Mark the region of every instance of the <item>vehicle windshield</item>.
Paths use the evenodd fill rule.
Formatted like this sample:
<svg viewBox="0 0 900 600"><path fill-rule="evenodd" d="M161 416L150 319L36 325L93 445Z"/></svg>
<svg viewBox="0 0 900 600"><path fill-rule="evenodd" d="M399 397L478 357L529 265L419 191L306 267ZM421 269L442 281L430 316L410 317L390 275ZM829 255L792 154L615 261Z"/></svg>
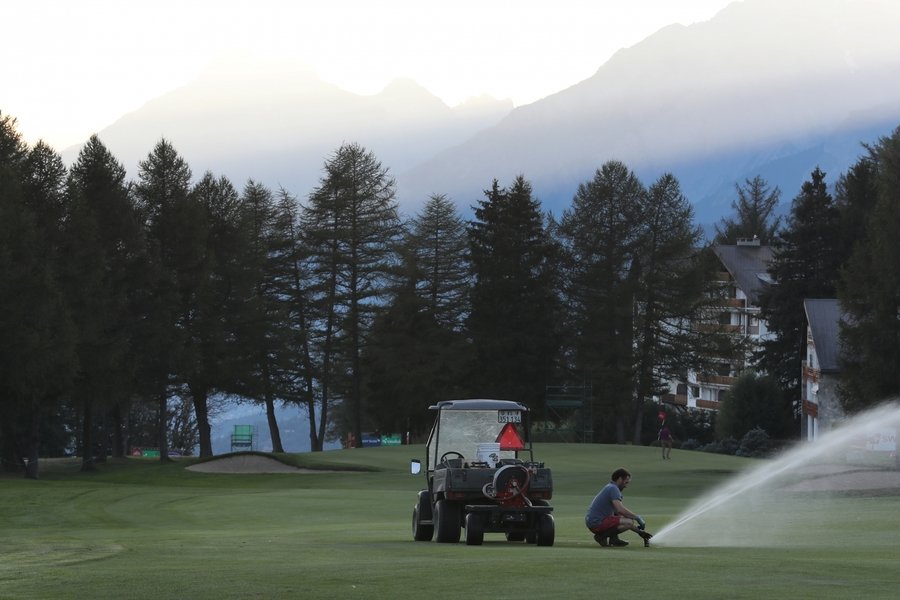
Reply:
<svg viewBox="0 0 900 600"><path fill-rule="evenodd" d="M478 460L479 444L496 443L503 429L508 423L512 423L520 440L525 441L523 417L521 411L471 410L442 410L438 427L428 442L429 463L432 469L436 466L441 457L448 452L459 452L467 462ZM502 450L499 458L515 458L517 453L513 450ZM435 432L438 437L434 439Z"/></svg>

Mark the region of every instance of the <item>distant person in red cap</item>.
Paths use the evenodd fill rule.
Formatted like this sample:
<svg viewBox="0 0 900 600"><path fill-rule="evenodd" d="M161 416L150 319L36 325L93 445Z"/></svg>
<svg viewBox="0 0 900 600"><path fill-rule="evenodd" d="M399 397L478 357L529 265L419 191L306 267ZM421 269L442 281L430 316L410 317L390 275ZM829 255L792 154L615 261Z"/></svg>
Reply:
<svg viewBox="0 0 900 600"><path fill-rule="evenodd" d="M670 459L671 452L673 445L674 438L668 426L663 422L658 434L658 439L661 445L662 451L662 459Z"/></svg>

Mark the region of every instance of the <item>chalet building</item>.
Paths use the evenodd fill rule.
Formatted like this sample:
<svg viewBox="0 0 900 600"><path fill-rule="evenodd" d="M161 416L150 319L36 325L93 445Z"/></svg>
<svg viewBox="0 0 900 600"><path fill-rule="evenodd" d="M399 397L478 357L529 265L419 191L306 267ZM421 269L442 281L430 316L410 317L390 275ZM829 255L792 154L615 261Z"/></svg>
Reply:
<svg viewBox="0 0 900 600"><path fill-rule="evenodd" d="M839 365L840 344L839 339L839 325L842 315L838 300L834 299L805 299L804 306L807 323L807 352L802 364L801 396L802 400L801 440L812 441L829 430L845 416L838 397Z"/></svg>
<svg viewBox="0 0 900 600"><path fill-rule="evenodd" d="M718 275L718 280L726 289L726 297L716 313L699 326L727 332L744 337L750 342L747 355L735 361L722 357L713 372L703 373L688 371L686 381L670 382L670 393L663 398L664 402L692 408L718 410L719 403L736 378L750 363L752 352L758 349L761 342L770 336L765 321L760 319L759 296L765 284L772 282L768 272L768 266L772 259L771 246L761 245L758 238L738 240L737 245L718 245L711 248L719 260L722 268Z"/></svg>

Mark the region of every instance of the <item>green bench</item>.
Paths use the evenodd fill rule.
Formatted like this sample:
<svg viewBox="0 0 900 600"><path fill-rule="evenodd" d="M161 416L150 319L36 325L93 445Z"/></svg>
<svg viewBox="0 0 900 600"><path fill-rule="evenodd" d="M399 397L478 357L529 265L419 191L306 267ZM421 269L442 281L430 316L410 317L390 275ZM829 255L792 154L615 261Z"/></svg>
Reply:
<svg viewBox="0 0 900 600"><path fill-rule="evenodd" d="M251 425L235 425L231 438L231 452L242 449L247 450L253 450L255 442L255 427Z"/></svg>

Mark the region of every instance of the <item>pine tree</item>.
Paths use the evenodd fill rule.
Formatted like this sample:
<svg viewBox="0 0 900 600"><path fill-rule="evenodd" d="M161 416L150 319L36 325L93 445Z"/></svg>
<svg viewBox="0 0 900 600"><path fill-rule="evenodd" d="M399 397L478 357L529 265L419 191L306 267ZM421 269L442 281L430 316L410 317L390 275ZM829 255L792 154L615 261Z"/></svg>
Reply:
<svg viewBox="0 0 900 600"><path fill-rule="evenodd" d="M732 202L732 208L735 212L735 217L723 218L720 224L716 225L715 244L735 244L738 239L758 239L762 245L771 244L781 224L781 218L775 215L780 199L781 192L777 186L771 190L765 180L760 175L751 179L747 179L744 186L734 184L738 198Z"/></svg>
<svg viewBox="0 0 900 600"><path fill-rule="evenodd" d="M274 256L272 268L286 277L283 290L287 314L283 333L284 351L281 378L283 395L286 400L305 406L309 425L310 447L312 451L322 451L324 447L325 422L322 418L321 431L317 419L316 387L319 373L315 358L311 328L317 321L312 295L313 280L310 274L311 266L300 221L299 206L296 198L280 188L275 210L275 229L279 238L284 245Z"/></svg>
<svg viewBox="0 0 900 600"><path fill-rule="evenodd" d="M470 348L461 329L467 311L468 268L465 228L454 207L443 195L432 196L420 213L410 222L400 250L403 267L387 308L376 319L365 358L369 415L375 425L383 431L406 431L418 436L424 435L430 425L427 407L439 401L465 395L466 370Z"/></svg>
<svg viewBox="0 0 900 600"><path fill-rule="evenodd" d="M835 297L840 265L848 258L842 254L842 242L840 234L840 214L834 200L827 190L824 173L816 167L808 181L804 182L798 196L794 199L786 225L774 242L773 258L769 271L776 284L766 287L760 296L761 316L774 336L762 341L762 349L757 359L758 367L777 381L785 393L785 412L799 416L801 360L806 353L806 326L803 302L805 298L831 298ZM773 435L782 435L778 432L767 431Z"/></svg>
<svg viewBox="0 0 900 600"><path fill-rule="evenodd" d="M62 397L70 390L75 369L74 332L58 277L58 264L54 261L53 232L60 224L44 220L51 211L41 212L59 198L41 197L30 185L45 180L52 189L59 190L63 172L55 172L57 178L51 183L52 176L43 177L30 161L37 158L22 140L13 118L0 114L0 279L3 283L3 291L0 295L0 471L25 471L26 476L37 479L41 424L58 413ZM42 146L36 153L43 153L47 146Z"/></svg>
<svg viewBox="0 0 900 600"><path fill-rule="evenodd" d="M695 255L703 233L693 223L693 209L682 193L678 180L672 174L664 174L648 189L638 225L643 231L636 261L639 266L631 268L638 274L638 285L634 304L635 393L633 443L642 443L644 406L652 397L660 395L666 390L668 381L679 378L690 368L697 368L699 358L705 355L704 348L710 341L707 336L702 336L691 326L707 308L710 301L706 265Z"/></svg>
<svg viewBox="0 0 900 600"><path fill-rule="evenodd" d="M158 399L161 439L164 435L169 394L185 385L192 398L199 435L200 456L212 456L208 398L213 382L207 378L203 368L203 324L211 322L205 312L210 307L199 305L198 300L209 274L207 245L209 232L206 207L191 194L191 169L169 141L162 139L139 165L136 193L145 216L156 288L150 303L157 326L155 342L168 347L168 352L155 358L160 363L155 369L147 365L146 372L158 375L153 395ZM160 447L161 460L166 460L166 447Z"/></svg>
<svg viewBox="0 0 900 600"><path fill-rule="evenodd" d="M131 336L136 319L135 308L131 302L136 272L142 258L144 246L139 216L125 181L125 170L96 136L92 136L82 149L69 174L67 185L70 202L66 216L65 253L67 266L65 289L78 330L80 367L73 396L81 408L83 416L82 445L83 468L92 469L95 434L109 435L114 443L114 454L124 455L124 412L133 393L134 367ZM94 420L107 414L111 416L111 425L101 429ZM98 441L101 447L101 457L105 456L106 444Z"/></svg>
<svg viewBox="0 0 900 600"><path fill-rule="evenodd" d="M856 245L852 256L842 271L838 295L847 317L841 326L842 351L841 355L842 401L847 411L855 411L881 402L900 393L900 318L900 263L897 259L900 254L900 132L898 127L891 136L882 138L869 150L875 177L876 200L866 222L866 235Z"/></svg>
<svg viewBox="0 0 900 600"><path fill-rule="evenodd" d="M564 297L569 310L568 330L573 338L575 371L586 381L591 383L595 394L594 431L602 437L614 436L620 443L625 441L626 418L630 415L634 381L633 309L638 291L641 246L644 239L643 213L646 202L646 191L636 176L620 161L609 161L601 166L590 181L580 184L570 209L563 212L559 230L566 258Z"/></svg>
<svg viewBox="0 0 900 600"><path fill-rule="evenodd" d="M542 411L544 392L553 375L558 338L554 325L558 310L555 295L555 247L545 228L539 202L533 198L531 185L520 174L509 188L501 188L496 179L475 210L475 219L469 226L470 253L474 277L471 295L471 311L467 324L474 348L473 388L477 394L520 401Z"/></svg>
<svg viewBox="0 0 900 600"><path fill-rule="evenodd" d="M289 343L291 331L289 301L293 283L294 255L294 242L291 229L292 223L280 219L275 197L268 188L251 180L245 186L241 199L241 230L246 238L246 247L242 262L248 278L248 288L243 295L246 299L239 336L247 364L244 394L264 404L274 452L284 452L275 411L275 401L288 393L291 365L296 361Z"/></svg>
<svg viewBox="0 0 900 600"><path fill-rule="evenodd" d="M322 367L318 369L321 414L319 438L324 438L329 399L335 391L344 401L343 406L349 429L361 444L364 409L363 405L361 360L374 313L385 298L388 275L395 263L395 245L402 230L395 197L395 181L373 154L357 144L341 145L326 163L320 184L313 192L303 218L303 226L313 281L313 293L319 320L315 340Z"/></svg>
<svg viewBox="0 0 900 600"><path fill-rule="evenodd" d="M461 330L468 311L468 292L470 281L468 258L468 243L464 222L458 214L454 205L443 195L432 195L422 210L410 223L407 244L412 250L418 270L416 287L417 293L426 304L428 311L441 326L454 330Z"/></svg>

